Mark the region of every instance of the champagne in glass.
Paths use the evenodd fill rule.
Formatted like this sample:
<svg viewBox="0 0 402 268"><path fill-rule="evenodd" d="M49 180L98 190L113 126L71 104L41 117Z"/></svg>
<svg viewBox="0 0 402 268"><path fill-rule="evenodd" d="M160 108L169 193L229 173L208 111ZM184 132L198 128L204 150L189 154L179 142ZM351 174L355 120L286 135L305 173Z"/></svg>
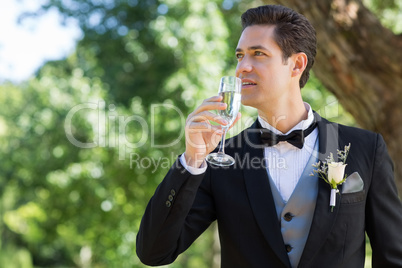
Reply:
<svg viewBox="0 0 402 268"><path fill-rule="evenodd" d="M224 110L218 110L218 114L228 122L229 122L228 127L232 124L236 117L240 107L241 95L241 94L234 91L226 91L218 93L220 96L224 96L222 102L227 104L227 108Z"/></svg>
<svg viewBox="0 0 402 268"><path fill-rule="evenodd" d="M223 102L227 104L226 110L218 110L218 115L225 119L229 123L226 125L221 125L224 131L218 152L209 154L206 159L209 163L220 166L229 166L234 164L235 162L234 158L224 153L225 140L226 134L228 129L233 123L239 111L240 107L241 95L240 93L242 84L241 79L233 76L225 76L221 78L221 80L218 94L223 97L222 103Z"/></svg>

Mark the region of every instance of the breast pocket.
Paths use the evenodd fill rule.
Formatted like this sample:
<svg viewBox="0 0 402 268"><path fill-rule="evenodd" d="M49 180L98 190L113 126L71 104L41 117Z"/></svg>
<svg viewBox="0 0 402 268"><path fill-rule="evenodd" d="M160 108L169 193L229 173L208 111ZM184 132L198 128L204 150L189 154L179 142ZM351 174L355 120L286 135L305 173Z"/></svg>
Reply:
<svg viewBox="0 0 402 268"><path fill-rule="evenodd" d="M366 193L364 189L362 191L351 193L345 193L341 194L340 204L353 204L364 201L365 199Z"/></svg>

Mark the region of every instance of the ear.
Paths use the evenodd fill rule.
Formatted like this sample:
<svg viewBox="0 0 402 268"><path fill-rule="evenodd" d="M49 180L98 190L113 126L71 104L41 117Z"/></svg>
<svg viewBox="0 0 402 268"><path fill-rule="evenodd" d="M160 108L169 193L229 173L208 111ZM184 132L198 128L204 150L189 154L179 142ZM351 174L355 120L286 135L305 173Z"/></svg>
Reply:
<svg viewBox="0 0 402 268"><path fill-rule="evenodd" d="M301 52L292 55L292 59L294 64L292 72L292 77L301 76L306 67L308 60L307 56L305 53Z"/></svg>

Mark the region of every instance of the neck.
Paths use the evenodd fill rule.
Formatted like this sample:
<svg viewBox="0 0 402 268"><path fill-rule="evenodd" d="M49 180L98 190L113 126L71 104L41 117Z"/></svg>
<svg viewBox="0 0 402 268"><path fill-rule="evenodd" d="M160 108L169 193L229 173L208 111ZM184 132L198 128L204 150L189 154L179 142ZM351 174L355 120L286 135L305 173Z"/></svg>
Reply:
<svg viewBox="0 0 402 268"><path fill-rule="evenodd" d="M297 100L294 99L289 101L283 102L276 102L276 105L269 105L268 109L262 110L258 110L259 117L261 117L272 126L283 133L286 133L296 125L303 120L306 120L308 116L308 112L300 96Z"/></svg>

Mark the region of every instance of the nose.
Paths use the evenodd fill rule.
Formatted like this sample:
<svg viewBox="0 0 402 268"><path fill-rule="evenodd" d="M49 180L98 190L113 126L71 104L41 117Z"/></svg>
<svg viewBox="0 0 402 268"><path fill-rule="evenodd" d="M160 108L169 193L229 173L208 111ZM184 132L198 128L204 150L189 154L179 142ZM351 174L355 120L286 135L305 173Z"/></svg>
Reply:
<svg viewBox="0 0 402 268"><path fill-rule="evenodd" d="M240 61L238 61L236 69L236 76L239 77L240 77L241 74L248 73L252 71L253 67L251 63L247 58L245 55Z"/></svg>

